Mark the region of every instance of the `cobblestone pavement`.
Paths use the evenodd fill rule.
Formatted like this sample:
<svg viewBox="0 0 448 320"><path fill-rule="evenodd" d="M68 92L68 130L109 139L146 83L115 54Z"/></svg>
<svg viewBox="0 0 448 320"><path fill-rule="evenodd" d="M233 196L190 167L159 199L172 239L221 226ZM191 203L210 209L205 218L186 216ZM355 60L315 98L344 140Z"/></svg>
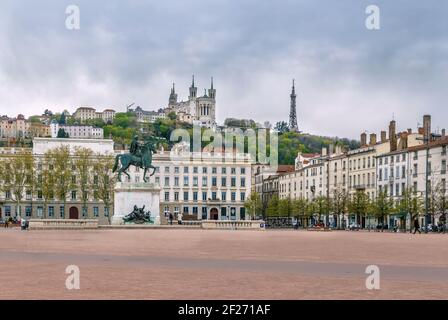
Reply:
<svg viewBox="0 0 448 320"><path fill-rule="evenodd" d="M21 231L17 229L0 229L0 299L243 299L448 299L448 235L430 234L415 235L405 234L334 231L330 232L284 231L231 231L179 230L106 230L84 231ZM368 265L377 265L380 269L380 290L367 290L365 286L366 276L365 270ZM80 290L68 290L65 286L67 275L64 271L68 265L77 265L80 269Z"/></svg>

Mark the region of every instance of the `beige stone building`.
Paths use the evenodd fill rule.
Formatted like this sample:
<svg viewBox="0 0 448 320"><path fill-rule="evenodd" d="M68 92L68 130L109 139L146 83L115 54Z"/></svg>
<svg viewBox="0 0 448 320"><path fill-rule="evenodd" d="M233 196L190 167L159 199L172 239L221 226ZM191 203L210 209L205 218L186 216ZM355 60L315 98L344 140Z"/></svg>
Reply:
<svg viewBox="0 0 448 320"><path fill-rule="evenodd" d="M105 123L110 122L112 122L115 116L115 110L111 109L106 109L102 112L97 111L95 108L89 107L79 107L73 114L73 118L76 119L80 120L82 123L88 120L98 119L102 119Z"/></svg>

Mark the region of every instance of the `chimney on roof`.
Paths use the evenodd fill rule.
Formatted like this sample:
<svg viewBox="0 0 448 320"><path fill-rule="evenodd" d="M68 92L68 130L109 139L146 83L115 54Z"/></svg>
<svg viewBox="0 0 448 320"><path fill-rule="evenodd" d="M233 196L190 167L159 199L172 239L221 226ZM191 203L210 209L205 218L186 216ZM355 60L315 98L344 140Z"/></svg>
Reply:
<svg viewBox="0 0 448 320"><path fill-rule="evenodd" d="M386 136L386 131L381 131L381 143L385 143L387 139Z"/></svg>
<svg viewBox="0 0 448 320"><path fill-rule="evenodd" d="M400 133L400 137L399 150L403 150L408 148L408 133L407 131Z"/></svg>
<svg viewBox="0 0 448 320"><path fill-rule="evenodd" d="M431 135L431 116L429 115L424 115L423 120L424 137L425 141L430 141Z"/></svg>
<svg viewBox="0 0 448 320"><path fill-rule="evenodd" d="M366 146L367 142L367 135L364 131L361 135L361 147Z"/></svg>
<svg viewBox="0 0 448 320"><path fill-rule="evenodd" d="M390 151L392 152L397 150L397 145L396 128L396 124L395 120L393 120L390 122L389 129L389 133Z"/></svg>
<svg viewBox="0 0 448 320"><path fill-rule="evenodd" d="M375 133L371 133L373 134L370 134L370 146L372 146L376 145L377 141L377 135Z"/></svg>

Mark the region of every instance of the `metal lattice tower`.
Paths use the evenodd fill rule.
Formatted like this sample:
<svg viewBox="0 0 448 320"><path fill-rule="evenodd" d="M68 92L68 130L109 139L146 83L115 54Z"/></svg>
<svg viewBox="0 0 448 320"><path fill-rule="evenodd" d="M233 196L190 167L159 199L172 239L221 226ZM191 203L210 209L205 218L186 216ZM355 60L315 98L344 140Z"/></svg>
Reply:
<svg viewBox="0 0 448 320"><path fill-rule="evenodd" d="M291 95L290 94L291 100L290 108L289 123L289 127L290 131L294 131L298 132L297 116L296 111L296 102L295 85L295 81L293 78L293 83Z"/></svg>

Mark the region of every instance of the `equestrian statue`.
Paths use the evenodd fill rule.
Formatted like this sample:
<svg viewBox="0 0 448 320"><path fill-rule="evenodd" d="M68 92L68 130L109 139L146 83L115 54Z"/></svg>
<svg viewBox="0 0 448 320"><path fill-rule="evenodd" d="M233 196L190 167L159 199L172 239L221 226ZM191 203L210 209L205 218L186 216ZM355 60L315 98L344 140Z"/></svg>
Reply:
<svg viewBox="0 0 448 320"><path fill-rule="evenodd" d="M144 173L143 178L144 182L148 182L146 175L149 168L153 170L150 176L153 176L155 172L155 168L152 164L152 156L156 151L156 144L162 140L162 139L151 137L144 140L144 142L139 142L138 136L134 136L134 137L130 146L129 153L120 154L116 156L113 171L119 173L117 178L121 183L121 174L124 173L130 178L130 176L127 171L131 165L139 168L144 169Z"/></svg>

